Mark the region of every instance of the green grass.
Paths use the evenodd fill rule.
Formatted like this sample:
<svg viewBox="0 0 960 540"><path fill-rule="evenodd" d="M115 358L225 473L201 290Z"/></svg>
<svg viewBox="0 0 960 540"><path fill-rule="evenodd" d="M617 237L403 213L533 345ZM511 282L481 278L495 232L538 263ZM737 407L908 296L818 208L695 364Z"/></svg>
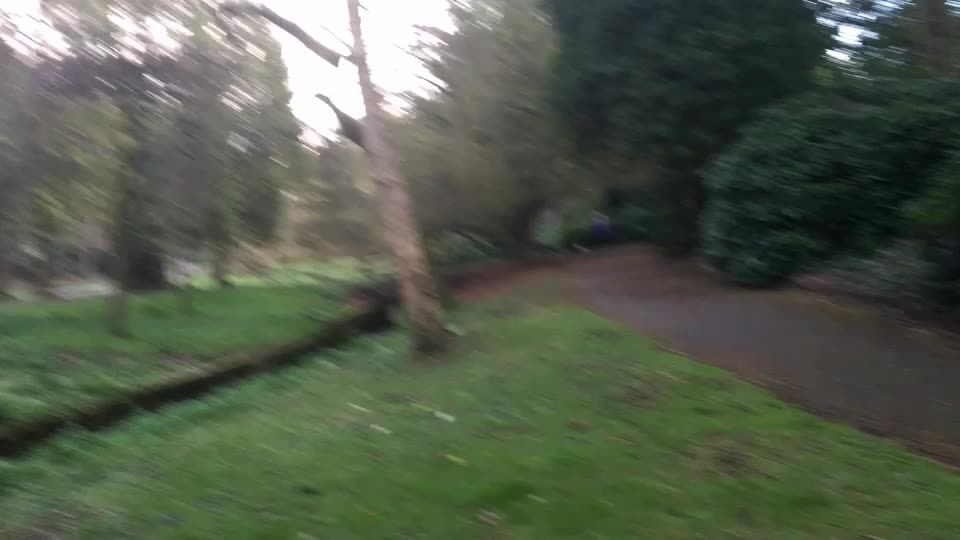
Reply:
<svg viewBox="0 0 960 540"><path fill-rule="evenodd" d="M483 304L458 315L457 324L468 332L443 364L411 365L402 334L365 339L346 351L319 356L309 364L137 420L108 433L70 435L22 460L0 466L0 538L305 540L316 539L750 539L949 540L960 532L960 477L890 443L811 416L726 373L658 349L654 343L578 309L563 306L533 307L516 300Z"/></svg>
<svg viewBox="0 0 960 540"><path fill-rule="evenodd" d="M305 336L319 327L318 319L336 314L339 305L320 288L303 286L279 287L243 287L230 289L198 291L192 294L192 310L184 311L182 299L172 292L134 297L131 303L131 338L123 339L110 335L104 322L104 299L97 299L68 302L9 305L0 306L0 424L27 419L66 407L80 406L190 371L209 368L210 364L231 354L286 343Z"/></svg>
<svg viewBox="0 0 960 540"><path fill-rule="evenodd" d="M307 285L320 283L329 288L346 285L353 285L360 281L378 279L390 274L390 265L381 258L364 260L351 257L336 257L322 260L296 262L287 264L260 275L248 274L230 275L230 282L239 286L250 286ZM200 288L212 288L217 285L208 275L191 280L193 285Z"/></svg>

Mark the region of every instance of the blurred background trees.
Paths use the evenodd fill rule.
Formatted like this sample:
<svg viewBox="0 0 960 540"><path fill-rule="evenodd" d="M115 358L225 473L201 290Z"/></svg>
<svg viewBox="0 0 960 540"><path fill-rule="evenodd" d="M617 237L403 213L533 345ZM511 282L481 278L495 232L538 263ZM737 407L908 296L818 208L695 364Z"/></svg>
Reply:
<svg viewBox="0 0 960 540"><path fill-rule="evenodd" d="M811 271L876 292L894 302L944 308L960 301L960 197L957 92L959 6L945 0L695 0L680 2L653 0L459 0L450 2L448 26L419 28L420 43L409 52L425 67L419 88L392 102L387 128L412 187L417 213L437 261L447 262L589 243L589 210L610 214L619 239L653 241L673 253L700 256L736 282L755 286L779 284ZM132 292L164 287L192 262L225 284L230 267L249 260L338 254L369 255L383 250L369 167L348 132L320 137L293 116L281 50L264 21L239 15L230 41L213 19L214 1L44 0L44 22L59 36L53 44L5 15L0 48L0 290L10 289L13 278L29 278L41 288L65 274L100 268ZM363 122L342 115L355 137Z"/></svg>
<svg viewBox="0 0 960 540"><path fill-rule="evenodd" d="M823 271L846 290L915 307L949 308L957 304L960 279L960 245L957 233L957 180L953 163L958 141L957 68L958 20L956 6L939 0L911 2L843 3L844 15L839 21L839 36L844 39L822 67L816 85L801 96L765 110L731 149L712 164L707 175L710 194L703 239L704 252L712 263L740 283L763 285L780 282L803 272Z"/></svg>
<svg viewBox="0 0 960 540"><path fill-rule="evenodd" d="M582 2L574 0L550 0L556 30L561 35L552 95L562 118L570 128L581 151L612 159L636 160L643 155L659 166L655 177L647 179L647 186L630 186L630 190L658 191L662 224L651 239L677 252L691 251L697 243L699 214L706 204L701 168L735 140L738 129L751 120L756 109L804 89L810 84L812 68L821 61L828 36L808 5L798 0L776 0L614 1Z"/></svg>
<svg viewBox="0 0 960 540"><path fill-rule="evenodd" d="M1 274L6 284L15 272L39 282L94 266L112 275L122 292L164 288L171 273L167 255L205 252L221 282L233 247L244 241L262 242L274 239L280 219L282 189L293 181L298 164L300 126L290 111L285 69L278 46L264 25L251 19L243 26L242 47L227 42L210 23L210 7L200 1L165 2L48 0L43 5L47 23L65 42L58 48L25 40L18 28L8 25L8 38L3 47L3 126L4 194L5 240L16 246L5 250ZM65 259L85 258L86 266Z"/></svg>
<svg viewBox="0 0 960 540"><path fill-rule="evenodd" d="M435 238L443 229L480 236L513 252L530 246L532 224L538 213L573 192L569 161L564 155L564 136L559 130L559 115L547 104L547 84L557 44L548 19L536 0L488 0L452 5L451 14L455 27L452 31L425 29L425 38L417 51L440 90L425 96L412 96L408 115L397 121L394 130L404 152L409 176L413 179L419 215Z"/></svg>

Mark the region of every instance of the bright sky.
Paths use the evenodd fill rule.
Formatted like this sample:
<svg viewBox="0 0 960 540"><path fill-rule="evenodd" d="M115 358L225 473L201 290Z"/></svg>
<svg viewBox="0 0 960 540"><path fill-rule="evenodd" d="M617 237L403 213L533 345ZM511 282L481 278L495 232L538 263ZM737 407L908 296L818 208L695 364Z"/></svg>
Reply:
<svg viewBox="0 0 960 540"><path fill-rule="evenodd" d="M422 88L428 84L417 78L425 73L417 61L405 50L416 41L415 25L450 27L446 9L448 0L362 0L364 31L375 81L389 94ZM363 107L356 81L356 70L346 61L337 69L326 63L282 31L276 30L275 35L282 45L284 58L288 68L290 87L293 93L292 107L296 115L309 126L324 134L337 126L336 118L330 110L313 96L319 92L327 94L348 114L362 117ZM350 42L346 0L258 0L281 15L294 21L315 38L337 50L346 51L325 29L329 29L343 41ZM0 9L15 14L38 14L40 0L0 0Z"/></svg>
<svg viewBox="0 0 960 540"><path fill-rule="evenodd" d="M450 27L446 9L448 0L362 0L366 11L362 13L365 37L371 60L371 68L376 82L387 92L392 93L421 88L427 85L416 77L425 74L421 66L405 49L416 42L415 25ZM327 107L313 97L318 91L327 94L348 114L362 117L363 107L356 81L356 70L348 63L342 62L340 68L334 68L321 60L295 40L278 30L275 34L281 43L289 72L290 86L294 94L293 109L304 122L318 130L325 131L336 124L336 119ZM302 28L322 42L340 50L344 50L323 28L329 29L344 41L350 42L346 0L267 0L263 2L280 14L297 22Z"/></svg>

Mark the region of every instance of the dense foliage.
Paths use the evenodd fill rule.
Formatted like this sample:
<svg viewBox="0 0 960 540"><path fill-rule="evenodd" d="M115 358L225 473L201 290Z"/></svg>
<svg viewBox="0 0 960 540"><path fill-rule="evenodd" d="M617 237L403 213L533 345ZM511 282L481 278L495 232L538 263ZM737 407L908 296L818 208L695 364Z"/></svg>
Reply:
<svg viewBox="0 0 960 540"><path fill-rule="evenodd" d="M692 0L680 2L669 0L604 0L593 2L574 0L550 0L560 44L552 96L582 150L623 155L645 154L660 163L666 185L662 189L673 209L665 215L671 222L667 243L691 243L703 197L698 176L699 168L734 139L737 129L751 117L752 111L805 87L826 45L826 30L816 22L815 12L802 0Z"/></svg>
<svg viewBox="0 0 960 540"><path fill-rule="evenodd" d="M562 155L564 137L559 133L554 113L547 104L545 93L555 46L552 28L535 1L478 0L450 8L457 28L452 32L430 28L418 53L441 90L426 97L413 96L409 116L396 126L397 138L406 157L406 169L418 201L418 213L428 233L434 236L445 229L482 236L505 247L521 247L529 242L533 220L543 208L579 187L572 184L570 167Z"/></svg>
<svg viewBox="0 0 960 540"><path fill-rule="evenodd" d="M278 226L280 190L290 182L298 153L297 140L300 129L289 108L290 95L278 45L264 24L250 20L236 30L236 42L228 42L216 28L207 4L180 0L160 3L135 1L43 0L46 34L38 37L16 25L17 19L0 12L6 34L0 45L0 78L4 87L0 107L0 165L5 196L0 203L4 245L0 251L0 291L14 273L39 283L93 266L64 263L59 253L70 250L100 258L95 252L112 252L114 265L99 264L126 289L150 289L166 285L165 258L170 253L209 251L224 269L232 246L242 239L271 240ZM66 54L50 50L44 42L52 32L60 38Z"/></svg>
<svg viewBox="0 0 960 540"><path fill-rule="evenodd" d="M295 230L291 233L296 243L314 254L338 253L359 256L382 252L383 247L375 206L371 194L373 188L366 161L360 148L344 141L329 141L326 145L305 149L301 158L304 179L296 191L297 201L291 210Z"/></svg>
<svg viewBox="0 0 960 540"><path fill-rule="evenodd" d="M943 0L899 0L888 2L828 2L820 20L844 33L828 63L817 70L817 87L800 97L769 109L743 133L742 141L716 160L708 171L709 199L703 242L706 257L737 282L752 285L775 284L803 271L817 270L842 290L912 308L948 308L960 305L960 168L956 157L960 143L960 113L954 50L960 50L960 21L952 4Z"/></svg>
<svg viewBox="0 0 960 540"><path fill-rule="evenodd" d="M902 230L901 209L929 185L930 177L955 142L960 126L960 87L953 82L876 80L858 82L826 92L813 92L767 110L744 134L743 140L713 164L707 175L710 204L705 218L704 251L710 261L737 281L752 285L764 285L780 281L816 262L852 251L869 249Z"/></svg>

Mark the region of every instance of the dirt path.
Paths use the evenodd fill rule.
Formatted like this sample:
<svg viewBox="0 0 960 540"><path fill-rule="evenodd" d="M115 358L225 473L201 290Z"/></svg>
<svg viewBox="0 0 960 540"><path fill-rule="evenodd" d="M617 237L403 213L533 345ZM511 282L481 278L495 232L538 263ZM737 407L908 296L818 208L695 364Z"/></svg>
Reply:
<svg viewBox="0 0 960 540"><path fill-rule="evenodd" d="M590 256L552 272L564 274L575 298L592 311L627 324L665 344L700 361L728 369L820 415L848 422L866 431L902 440L913 448L954 465L960 465L960 352L954 344L867 308L828 302L824 297L798 290L750 291L727 285L691 261L666 261L650 249L633 247Z"/></svg>

